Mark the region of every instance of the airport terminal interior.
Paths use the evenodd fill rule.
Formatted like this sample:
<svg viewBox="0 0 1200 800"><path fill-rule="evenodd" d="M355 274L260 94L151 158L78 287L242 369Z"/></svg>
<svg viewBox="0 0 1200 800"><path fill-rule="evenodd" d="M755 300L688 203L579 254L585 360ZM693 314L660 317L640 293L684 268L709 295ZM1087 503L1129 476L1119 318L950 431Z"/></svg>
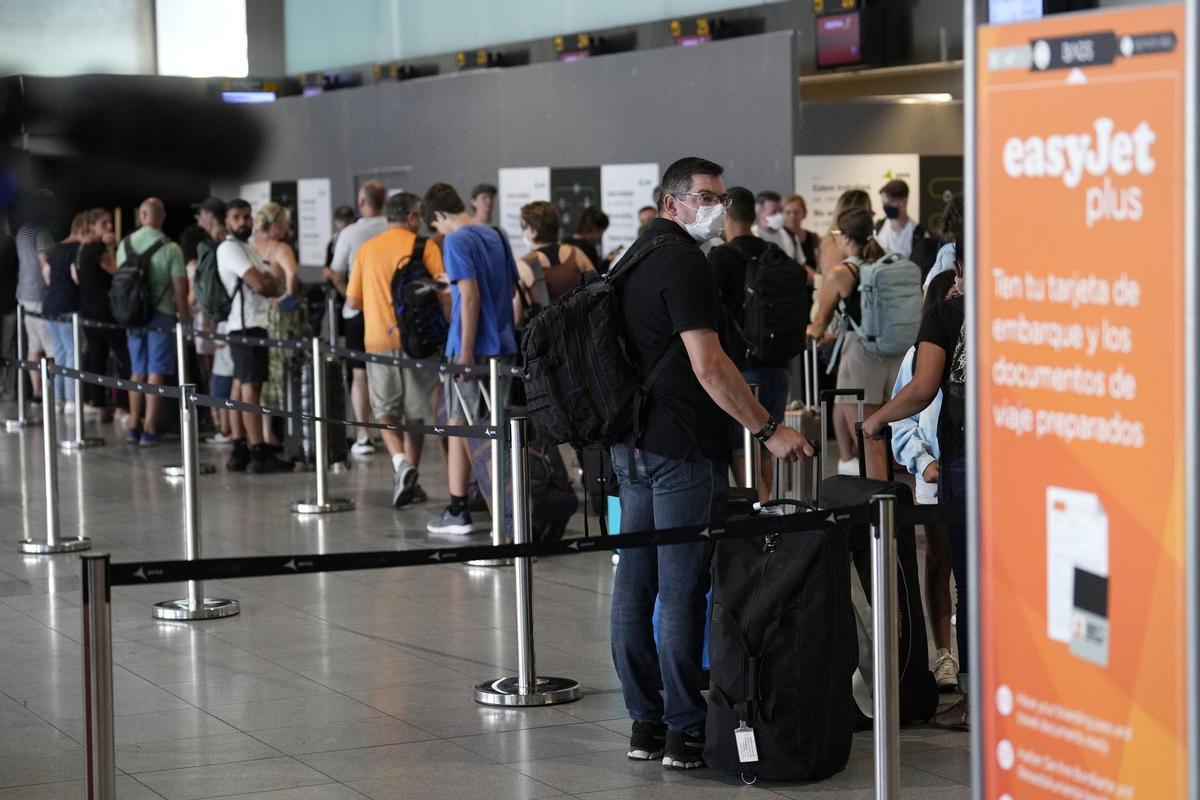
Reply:
<svg viewBox="0 0 1200 800"><path fill-rule="evenodd" d="M345 0L7 0L0 12L0 800L688 799L991 800L1200 797L1196 644L1198 492L1196 219L1198 0Z"/></svg>

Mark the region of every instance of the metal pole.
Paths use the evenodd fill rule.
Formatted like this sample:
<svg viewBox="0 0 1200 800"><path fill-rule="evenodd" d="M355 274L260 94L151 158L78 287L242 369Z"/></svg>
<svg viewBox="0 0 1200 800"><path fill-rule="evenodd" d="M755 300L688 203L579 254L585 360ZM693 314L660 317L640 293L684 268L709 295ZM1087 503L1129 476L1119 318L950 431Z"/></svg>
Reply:
<svg viewBox="0 0 1200 800"><path fill-rule="evenodd" d="M337 320L336 291L330 286L326 286L326 300L325 315L328 344L332 347L337 346Z"/></svg>
<svg viewBox="0 0 1200 800"><path fill-rule="evenodd" d="M872 532L872 603L874 650L873 659L874 737L874 755L876 800L892 800L899 797L900 788L898 667L897 594L897 573L894 518L896 498L892 495L875 495L870 501L877 511Z"/></svg>
<svg viewBox="0 0 1200 800"><path fill-rule="evenodd" d="M187 346L186 329L182 321L177 321L175 327L175 338L178 384L181 390L189 388L187 381ZM187 467L182 464L172 464L162 467L162 474L169 478L187 478ZM217 471L214 464L196 462L193 474L213 474ZM180 401L181 420L184 412L184 401L181 396ZM185 459L187 445L183 444ZM193 393L195 387L191 386ZM181 440L183 431L181 427Z"/></svg>
<svg viewBox="0 0 1200 800"><path fill-rule="evenodd" d="M326 412L325 359L321 351L321 339L314 336L311 340L311 352L313 368L313 389L314 415L318 418L313 422L315 457L316 493L315 501L299 500L293 502L292 509L295 513L308 514L317 514L339 512L352 510L355 506L354 501L346 498L328 498L327 486L328 457L325 420Z"/></svg>
<svg viewBox="0 0 1200 800"><path fill-rule="evenodd" d="M111 623L110 555L101 553L82 556L82 646L84 681L85 747L87 760L86 793L87 800L115 800L115 744Z"/></svg>
<svg viewBox="0 0 1200 800"><path fill-rule="evenodd" d="M475 689L475 702L487 705L510 706L541 706L558 704L576 700L581 696L578 683L569 679L537 676L534 651L531 558L524 556L515 559L518 665L517 675L478 684ZM527 418L510 419L510 431L514 543L527 545L531 540L531 515L527 467Z"/></svg>
<svg viewBox="0 0 1200 800"><path fill-rule="evenodd" d="M33 420L26 417L25 377L23 369L18 365L13 368L16 377L17 413L17 418L6 420L5 427L8 432L17 432L27 426L34 424ZM19 303L17 307L16 358L18 364L27 357L25 339L25 309Z"/></svg>
<svg viewBox="0 0 1200 800"><path fill-rule="evenodd" d="M90 540L84 537L66 540L60 538L58 475L58 465L57 420L54 412L55 392L52 371L53 359L44 357L40 363L40 373L43 385L43 402L47 411L44 415L43 442L45 505L46 541L23 540L19 542L19 551L26 554L53 554L83 550L91 547Z"/></svg>
<svg viewBox="0 0 1200 800"><path fill-rule="evenodd" d="M490 425L497 432L491 443L491 483L492 545L497 546L504 544L506 540L506 532L505 528L506 516L504 482L504 407L501 396L499 371L500 367L500 360L493 357L489 361ZM512 559L485 559L466 562L471 566L508 566L513 564Z"/></svg>
<svg viewBox="0 0 1200 800"><path fill-rule="evenodd" d="M183 458L184 480L184 510L185 556L189 562L201 559L200 527L201 519L198 491L198 423L194 384L186 384L180 387L180 436ZM214 619L237 615L241 608L237 600L205 597L203 581L188 581L186 598L157 602L152 610L154 618L172 620Z"/></svg>
<svg viewBox="0 0 1200 800"><path fill-rule="evenodd" d="M105 443L103 439L95 437L88 438L84 436L84 427L83 382L82 378L77 378L73 381L75 386L74 425L75 439L61 442L60 447L64 450L70 451L103 446ZM81 318L78 312L73 312L72 317L72 333L74 352L74 369L81 372L83 355Z"/></svg>

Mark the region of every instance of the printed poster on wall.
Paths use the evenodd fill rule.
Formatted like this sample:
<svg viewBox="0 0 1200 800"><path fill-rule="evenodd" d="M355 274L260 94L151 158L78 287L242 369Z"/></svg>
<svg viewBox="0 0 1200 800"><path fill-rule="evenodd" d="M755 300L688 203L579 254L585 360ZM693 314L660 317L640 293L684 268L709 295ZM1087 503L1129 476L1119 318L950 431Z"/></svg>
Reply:
<svg viewBox="0 0 1200 800"><path fill-rule="evenodd" d="M915 154L864 155L811 155L795 157L795 191L805 198L808 210L805 227L822 236L834 227L833 213L839 196L847 190L859 189L869 193L877 219L882 217L878 192L891 179L903 179L910 185L909 217L920 220L921 202L919 189L920 157Z"/></svg>
<svg viewBox="0 0 1200 800"><path fill-rule="evenodd" d="M268 181L251 182L240 186L240 197L250 204L252 213L256 213L262 206L271 201L271 183Z"/></svg>
<svg viewBox="0 0 1200 800"><path fill-rule="evenodd" d="M978 528L983 798L1181 798L1187 796L1188 631L1185 435L1193 398L1185 397L1185 268L1185 228L1184 137L1185 41L1184 6L1163 4L979 29L977 71L978 263L967 266L978 313L974 341L979 453L970 461L979 471Z"/></svg>
<svg viewBox="0 0 1200 800"><path fill-rule="evenodd" d="M561 219L561 234L563 239L573 233L583 210L601 205L601 170L596 167L578 167L574 168L551 168L551 201L558 208Z"/></svg>
<svg viewBox="0 0 1200 800"><path fill-rule="evenodd" d="M332 236L332 215L331 186L329 178L309 178L297 180L297 206L295 223L299 258L299 263L303 266L324 266L327 244Z"/></svg>
<svg viewBox="0 0 1200 800"><path fill-rule="evenodd" d="M536 201L551 201L551 171L549 167L523 167L521 168L500 168L498 180L498 215L499 225L507 234L513 251L518 257L528 249L523 242L520 223L520 210L525 204Z"/></svg>
<svg viewBox="0 0 1200 800"><path fill-rule="evenodd" d="M654 192L660 181L659 167L657 163L611 164L600 166L601 207L609 217L610 224L603 239L601 254L606 254L615 250L628 248L638 237L638 209L647 206L654 206Z"/></svg>

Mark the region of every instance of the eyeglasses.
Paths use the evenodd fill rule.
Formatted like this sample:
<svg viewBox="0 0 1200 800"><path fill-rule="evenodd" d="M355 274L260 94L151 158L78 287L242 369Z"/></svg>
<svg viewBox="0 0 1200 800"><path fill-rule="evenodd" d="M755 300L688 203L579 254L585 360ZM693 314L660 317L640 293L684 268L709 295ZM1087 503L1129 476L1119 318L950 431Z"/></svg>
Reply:
<svg viewBox="0 0 1200 800"><path fill-rule="evenodd" d="M718 204L718 203L727 208L731 205L732 199L728 194L720 195L705 191L699 192L673 193L674 197L692 196L699 197L701 206L710 206Z"/></svg>
<svg viewBox="0 0 1200 800"><path fill-rule="evenodd" d="M829 231L830 236L835 236L842 235L842 231L835 229L833 229Z"/></svg>

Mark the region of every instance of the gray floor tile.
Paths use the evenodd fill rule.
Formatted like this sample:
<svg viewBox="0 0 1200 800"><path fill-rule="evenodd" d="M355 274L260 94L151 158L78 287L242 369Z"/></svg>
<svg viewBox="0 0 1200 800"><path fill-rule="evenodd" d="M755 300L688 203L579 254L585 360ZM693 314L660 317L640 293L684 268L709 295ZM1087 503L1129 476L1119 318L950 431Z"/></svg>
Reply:
<svg viewBox="0 0 1200 800"><path fill-rule="evenodd" d="M242 732L215 736L120 745L116 752L116 764L118 769L129 774L248 761L279 756L280 752Z"/></svg>
<svg viewBox="0 0 1200 800"><path fill-rule="evenodd" d="M58 782L18 788L0 789L0 800L78 800L86 795L85 781L81 780ZM117 796L122 800L162 800L162 796L130 777L118 775L116 779Z"/></svg>
<svg viewBox="0 0 1200 800"><path fill-rule="evenodd" d="M346 786L339 784L326 784L324 785L303 787L281 790L222 796L219 800L364 800L364 795ZM216 800L216 798L210 798L205 800Z"/></svg>
<svg viewBox="0 0 1200 800"><path fill-rule="evenodd" d="M622 750L605 752L580 754L509 764L511 768L571 795L648 785L657 785L685 780L684 774L663 769L660 763L628 760Z"/></svg>
<svg viewBox="0 0 1200 800"><path fill-rule="evenodd" d="M452 739L455 743L498 763L510 763L552 758L558 756L599 751L624 751L628 743L628 738L590 723L494 733Z"/></svg>
<svg viewBox="0 0 1200 800"><path fill-rule="evenodd" d="M485 757L445 739L344 750L297 756L298 760L335 779L347 783L354 780L389 778L399 776L416 767L433 765L453 769L487 766L491 761Z"/></svg>
<svg viewBox="0 0 1200 800"><path fill-rule="evenodd" d="M299 787L329 783L329 778L290 758L274 758L263 760L144 773L138 776L138 780L168 800L189 800L260 791L293 789Z"/></svg>
<svg viewBox="0 0 1200 800"><path fill-rule="evenodd" d="M377 717L372 719L338 722L320 722L308 725L256 731L254 737L288 755L295 755L394 744L433 739L434 735L399 720L388 717Z"/></svg>
<svg viewBox="0 0 1200 800"><path fill-rule="evenodd" d="M502 766L484 766L468 767L436 765L413 765L402 774L385 779L349 782L349 786L374 800L410 800L417 797L427 800L459 800L484 793L489 800L537 800L561 796L557 790Z"/></svg>
<svg viewBox="0 0 1200 800"><path fill-rule="evenodd" d="M382 716L382 712L342 694L328 693L315 696L253 702L219 706L209 709L212 715L243 731L253 731L326 721L354 720Z"/></svg>

